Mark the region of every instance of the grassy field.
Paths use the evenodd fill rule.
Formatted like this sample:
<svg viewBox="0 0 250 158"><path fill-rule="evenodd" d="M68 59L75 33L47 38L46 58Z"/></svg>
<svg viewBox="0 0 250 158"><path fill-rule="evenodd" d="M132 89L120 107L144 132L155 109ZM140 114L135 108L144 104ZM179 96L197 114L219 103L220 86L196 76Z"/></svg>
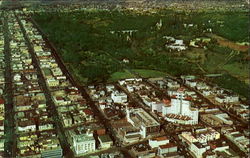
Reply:
<svg viewBox="0 0 250 158"><path fill-rule="evenodd" d="M136 76L128 71L119 71L121 72L116 72L112 74L111 75L109 79L108 78L108 82L115 82L119 80L128 78L132 78L136 77Z"/></svg>
<svg viewBox="0 0 250 158"><path fill-rule="evenodd" d="M122 79L138 77L139 76L145 78L150 78L161 77L165 77L166 75L167 74L159 71L154 70L138 69L134 69L130 70L134 73L132 73L125 69L124 71L116 72L112 74L111 75L109 79L108 78L108 82L115 82Z"/></svg>
<svg viewBox="0 0 250 158"><path fill-rule="evenodd" d="M166 75L167 74L159 71L152 70L140 69L133 69L131 70L140 76L146 78L152 78L161 77L165 77Z"/></svg>
<svg viewBox="0 0 250 158"><path fill-rule="evenodd" d="M242 45L237 42L234 42L229 40L217 35L213 34L207 34L207 36L212 38L216 39L219 45L225 47L227 47L234 50L243 52L247 52L249 50L249 46L245 45Z"/></svg>
<svg viewBox="0 0 250 158"><path fill-rule="evenodd" d="M209 49L190 49L181 53L175 52L170 52L165 48L166 40L161 37L166 36L171 36L177 39L183 39L185 44L189 44L189 40L200 37L206 37L208 29L212 28L212 32L233 41L241 42L248 41L248 13L232 11L232 12L217 11L187 12L182 11L178 12L171 10L160 10L156 13L141 13L125 10L120 11L116 10L106 11L108 10L95 10L91 11L87 10L71 13L56 12L50 13L36 13L33 17L57 48L61 54L65 62L69 65L71 70L81 83L85 84L97 82L115 81L124 78L134 77L132 74L123 70L128 68L133 70L142 76L147 77L157 77L162 76L166 73L176 76L188 74L202 74L205 72L200 69L204 69L206 73L215 73L226 72L240 79L245 77L247 72L245 68L247 63L244 53L239 53L228 60L231 52L236 50L219 45L216 41L212 41L207 47ZM123 61L123 59L129 60L125 67L118 63ZM155 26L161 19L162 27L158 28ZM132 33L121 33L127 30L137 30ZM184 24L192 24L192 27L185 27ZM244 71L238 72L243 65ZM200 67L196 66L198 62Z"/></svg>

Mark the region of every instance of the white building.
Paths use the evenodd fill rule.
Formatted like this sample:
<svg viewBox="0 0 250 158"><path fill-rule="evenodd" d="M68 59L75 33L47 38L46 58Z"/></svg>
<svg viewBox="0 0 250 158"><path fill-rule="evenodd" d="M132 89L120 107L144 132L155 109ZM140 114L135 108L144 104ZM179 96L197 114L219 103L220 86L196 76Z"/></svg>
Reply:
<svg viewBox="0 0 250 158"><path fill-rule="evenodd" d="M233 132L228 132L225 134L226 138L227 138L233 142L234 144L240 148L240 150L246 153L248 153L248 156L250 152L249 145L250 147L249 138L243 135L244 134L238 131L231 131Z"/></svg>
<svg viewBox="0 0 250 158"><path fill-rule="evenodd" d="M195 142L199 141L193 136L191 132L182 132L179 136L179 137L182 141L188 143L186 144L190 145L194 142Z"/></svg>
<svg viewBox="0 0 250 158"><path fill-rule="evenodd" d="M174 99L173 97L169 106L163 106L162 113L163 115L174 114L174 116L180 116L180 120L182 118L184 118L184 122L183 120L178 121L177 117L174 118L174 119L166 117L167 120L173 122L177 123L194 124L198 124L198 109L192 108L191 107L190 101L185 99L184 92L180 90L175 94L177 94ZM185 121L185 118L192 118L190 119L186 119Z"/></svg>
<svg viewBox="0 0 250 158"><path fill-rule="evenodd" d="M160 123L156 120L143 109L141 108L133 109L129 109L129 111L127 107L126 108L126 113L127 121L133 125L133 126L141 128L140 129L140 133L143 139L144 138L146 137L152 133L158 133L160 128Z"/></svg>
<svg viewBox="0 0 250 158"><path fill-rule="evenodd" d="M54 87L59 86L59 81L54 78L51 78L46 80L49 87Z"/></svg>
<svg viewBox="0 0 250 158"><path fill-rule="evenodd" d="M178 81L168 80L167 84L168 88L179 88L180 86L181 85L177 82Z"/></svg>
<svg viewBox="0 0 250 158"><path fill-rule="evenodd" d="M155 111L160 112L162 112L162 108L164 105L164 103L161 103L163 102L157 99L151 100L153 99L151 99L147 96L141 96L142 99L145 104L150 107L153 112Z"/></svg>
<svg viewBox="0 0 250 158"><path fill-rule="evenodd" d="M173 143L167 143L169 144L160 145L158 149L158 155L161 155L171 153L177 152L177 145Z"/></svg>
<svg viewBox="0 0 250 158"><path fill-rule="evenodd" d="M82 134L78 135L75 135L72 137L73 141L73 146L76 154L79 155L77 154L82 154L87 152L91 152L95 150L96 149L95 140L93 136L93 134Z"/></svg>
<svg viewBox="0 0 250 158"><path fill-rule="evenodd" d="M113 142L109 135L105 134L107 135L104 135L98 136L98 139L100 143L100 147L103 148L110 148L113 144Z"/></svg>
<svg viewBox="0 0 250 158"><path fill-rule="evenodd" d="M168 144L169 143L169 139L165 136L161 137L158 137L153 139L149 139L149 144L151 148L157 148L161 145Z"/></svg>
<svg viewBox="0 0 250 158"><path fill-rule="evenodd" d="M166 45L166 47L171 49L174 50L181 51L186 50L187 47L185 45L183 41L184 40L180 40L176 39L175 42L175 43L168 45Z"/></svg>
<svg viewBox="0 0 250 158"><path fill-rule="evenodd" d="M218 114L213 115L219 120L225 124L230 125L234 124L233 123L232 119L231 121L229 115L226 113L220 113Z"/></svg>
<svg viewBox="0 0 250 158"><path fill-rule="evenodd" d="M127 95L123 92L121 92L115 91L111 93L111 97L114 103L126 103L127 101Z"/></svg>
<svg viewBox="0 0 250 158"><path fill-rule="evenodd" d="M203 158L202 154L206 152L206 151L210 149L210 146L206 145L204 145L198 142L195 142L191 144L189 150L190 148L190 151L194 154L196 158Z"/></svg>
<svg viewBox="0 0 250 158"><path fill-rule="evenodd" d="M16 81L20 81L21 79L21 75L19 74L15 74L14 77L15 82Z"/></svg>
<svg viewBox="0 0 250 158"><path fill-rule="evenodd" d="M220 103L232 103L239 102L239 96L235 95L219 95L215 97L215 100Z"/></svg>
<svg viewBox="0 0 250 158"><path fill-rule="evenodd" d="M203 143L205 143L209 141L216 140L220 138L220 133L213 129L214 128L209 127L207 128L199 129L195 130L195 136L198 141L198 142Z"/></svg>
<svg viewBox="0 0 250 158"><path fill-rule="evenodd" d="M52 70L52 74L55 76L59 76L63 75L63 74L60 68L58 67L53 69Z"/></svg>

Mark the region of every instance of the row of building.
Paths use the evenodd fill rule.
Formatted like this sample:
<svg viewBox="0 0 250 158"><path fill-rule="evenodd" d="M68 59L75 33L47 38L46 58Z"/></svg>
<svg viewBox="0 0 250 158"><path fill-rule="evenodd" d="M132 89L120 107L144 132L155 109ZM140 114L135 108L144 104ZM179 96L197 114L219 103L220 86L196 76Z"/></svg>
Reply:
<svg viewBox="0 0 250 158"><path fill-rule="evenodd" d="M217 131L210 127L206 127L208 128L197 129L190 132L183 132L179 134L179 138L181 141L192 155L197 158L205 158L203 157L210 158L214 158L222 156L223 157L239 157L239 155L235 152L237 151L232 150L230 146L225 140L226 139L221 138L221 134Z"/></svg>
<svg viewBox="0 0 250 158"><path fill-rule="evenodd" d="M11 63L12 75L11 73L12 80L12 84L14 97L13 99L14 115L16 127L17 143L17 156L20 157L44 157L42 158L55 156L62 157L62 149L60 145L59 140L55 132L53 122L47 109L46 99L38 80L38 75L37 70L34 65L26 42L20 26L14 14L10 13L8 16L8 22L10 42Z"/></svg>
<svg viewBox="0 0 250 158"><path fill-rule="evenodd" d="M240 131L233 127L225 127L221 129L222 133L223 134L224 134L226 138L239 148L240 150L248 155L250 154L250 145L249 138L250 140L249 134L249 130L247 129L243 130L245 131Z"/></svg>
<svg viewBox="0 0 250 158"><path fill-rule="evenodd" d="M249 103L240 100L240 99L239 95L236 94L231 91L215 86L205 82L200 79L195 77L196 76L182 76L182 78L186 85L190 86L190 87L194 88L199 91L202 95L209 99L216 104L217 104L224 107L225 108L229 111L231 111L238 116L243 119L247 121L249 121Z"/></svg>
<svg viewBox="0 0 250 158"><path fill-rule="evenodd" d="M95 152L98 148L100 150L109 148L114 144L110 137L106 132L96 132L105 129L103 125L98 122L97 116L96 116L78 88L69 80L61 68L56 58L51 51L51 49L47 46L40 33L34 26L30 21L26 20L24 16L23 16L21 21L25 28L34 50L35 55L37 59L47 86L50 92L52 100L59 115L59 119L63 127L64 132L67 138L67 141L70 145L76 156L83 156L86 154Z"/></svg>
<svg viewBox="0 0 250 158"><path fill-rule="evenodd" d="M139 158L155 157L160 158L183 158L185 157L181 155L179 151L179 148L176 143L169 139L168 136L158 136L160 137L155 137L150 139L147 141L146 142L137 144L132 147L131 150L130 150L133 155Z"/></svg>
<svg viewBox="0 0 250 158"><path fill-rule="evenodd" d="M237 154L236 151L228 141L230 141L247 154L249 146L246 142L249 138L247 137L241 137L234 139L217 129L236 125L236 120L232 119L231 116L212 105L210 105L204 100L193 90L181 86L176 80L168 78L153 78L146 81L139 78L134 78L132 79L126 79L118 82L121 87L133 96L137 96L142 103L153 112L157 114L158 118L164 118L167 122L171 122L179 124L179 126L191 124L194 125L199 123L203 128L199 129L199 128L191 132L185 131L179 135L180 140L194 157L216 157L220 156L239 157L242 155ZM130 120L130 113L139 113L137 109L127 110L127 114L126 119L130 124L134 124ZM189 120L181 119L181 116L187 116L198 121L195 123L185 123ZM130 134L140 134L128 125ZM157 87L166 94L166 96L162 96L156 91ZM196 110L196 115L191 115L192 108ZM142 153L140 154L147 156L151 154L155 154L154 152L150 153ZM207 87L203 84L199 84L198 88ZM119 123L114 123L115 127L119 127ZM125 121L121 121L120 124L125 125ZM238 139L243 143L238 143L237 139ZM221 138L221 135L226 136ZM153 123L153 121L146 121ZM154 83L154 86L150 85ZM139 139L135 139L137 142ZM212 128L213 126L216 130ZM179 121L172 121L177 120Z"/></svg>
<svg viewBox="0 0 250 158"><path fill-rule="evenodd" d="M123 144L127 144L135 142L146 138L154 134L158 134L160 130L160 126L159 122L152 117L148 112L143 109L138 105L132 104L131 100L126 93L116 87L115 85L111 84L107 85L89 86L88 88L88 92L99 108L99 109L106 117L108 119L112 121L112 127L117 136ZM117 115L120 114L120 116Z"/></svg>
<svg viewBox="0 0 250 158"><path fill-rule="evenodd" d="M191 97L192 94L193 98L197 97L194 92L190 92L186 90L177 83L174 81L169 79L168 81L163 80L158 80L158 82L162 81L161 88L163 85L166 89L168 93L164 95L167 95L165 96L160 96L154 88L140 79L124 79L126 80L119 81L119 84L124 87L127 91L134 95L138 96L142 100L144 104L150 108L152 112L156 113L160 116L166 120L170 122L182 124L198 124L198 119L199 113L198 109L192 106L191 104L193 104L190 95ZM164 86L169 85L168 89ZM155 80L152 82L157 82L157 80ZM167 98L165 97L170 96Z"/></svg>
<svg viewBox="0 0 250 158"><path fill-rule="evenodd" d="M118 120L125 116L125 105L126 107L129 103L129 100L127 95L125 93L118 90L116 89L114 85L110 84L111 85L104 85L92 86L88 86L88 93L99 109L99 111L103 113L106 118L110 120Z"/></svg>
<svg viewBox="0 0 250 158"><path fill-rule="evenodd" d="M3 19L4 18L0 17L0 155L1 157L1 152L5 151L4 150L4 128L5 110L5 101L3 96L4 92L5 80L4 74L5 64L4 56L5 58L4 49L4 42L3 25Z"/></svg>

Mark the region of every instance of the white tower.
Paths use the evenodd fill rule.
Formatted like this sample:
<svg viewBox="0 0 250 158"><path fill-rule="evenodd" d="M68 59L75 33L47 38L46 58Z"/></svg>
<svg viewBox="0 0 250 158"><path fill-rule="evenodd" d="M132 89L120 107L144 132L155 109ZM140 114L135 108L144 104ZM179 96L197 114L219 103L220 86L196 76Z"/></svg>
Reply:
<svg viewBox="0 0 250 158"><path fill-rule="evenodd" d="M126 116L127 120L130 120L130 112L126 104Z"/></svg>
<svg viewBox="0 0 250 158"><path fill-rule="evenodd" d="M162 20L160 18L160 20L156 25L157 29L160 30L162 26Z"/></svg>

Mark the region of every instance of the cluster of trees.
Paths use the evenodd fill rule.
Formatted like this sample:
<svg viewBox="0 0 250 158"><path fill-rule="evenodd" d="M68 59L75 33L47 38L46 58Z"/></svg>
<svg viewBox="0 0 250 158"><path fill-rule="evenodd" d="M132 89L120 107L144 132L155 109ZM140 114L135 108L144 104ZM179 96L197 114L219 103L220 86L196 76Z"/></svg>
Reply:
<svg viewBox="0 0 250 158"><path fill-rule="evenodd" d="M250 98L249 93L249 84L248 86L245 82L241 81L234 77L228 74L224 74L223 76L216 78L215 78L213 82L214 82L221 87L226 88L224 89L229 89L236 93L241 95L242 96L246 97L249 101Z"/></svg>
<svg viewBox="0 0 250 158"><path fill-rule="evenodd" d="M249 29L248 31L249 23L249 12L241 11L225 11L209 10L211 11L205 10L207 11L199 12L192 12L189 17L188 21L193 21L196 25L197 23L200 27L207 28L212 28L212 31L217 34L223 37L233 41L249 41Z"/></svg>
<svg viewBox="0 0 250 158"><path fill-rule="evenodd" d="M57 47L66 63L70 64L72 68L76 70L72 72L79 73L75 76L81 76L88 79L88 82L101 82L107 80L111 74L118 71L122 71L123 68L116 60L120 61L125 58L129 59L131 63L127 64L131 69L149 69L162 71L175 75L198 73L200 72L196 66L187 62L187 61L182 58L177 58L172 56L168 53L162 53L165 41L161 38L166 35L176 37L181 36L181 38L189 39L203 35L203 22L209 19L206 14L179 12L177 13L173 11L161 11L156 14L139 14L129 11L100 11L97 10L93 11L82 11L71 13L54 12L52 13L38 13L33 16L35 20L39 23L41 27L48 35L50 39ZM139 30L131 35L125 34L110 33L110 31L121 31L124 30ZM160 21L161 18L163 25L160 30L156 29L155 24ZM184 28L184 23L192 23L197 26L188 28ZM197 20L197 16L201 21ZM127 39L129 35L130 40Z"/></svg>

